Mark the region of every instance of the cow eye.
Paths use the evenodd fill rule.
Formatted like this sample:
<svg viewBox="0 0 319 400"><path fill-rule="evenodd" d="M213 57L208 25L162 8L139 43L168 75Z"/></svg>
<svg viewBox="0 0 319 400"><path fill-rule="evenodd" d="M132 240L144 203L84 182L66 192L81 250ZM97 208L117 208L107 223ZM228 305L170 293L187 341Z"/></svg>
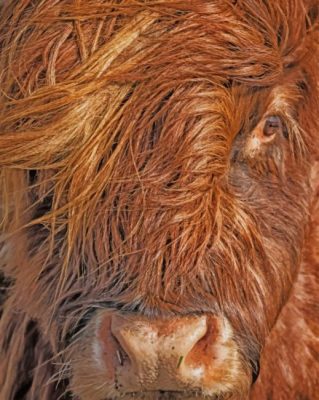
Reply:
<svg viewBox="0 0 319 400"><path fill-rule="evenodd" d="M281 133L285 135L285 128L281 118L279 116L273 115L274 116L269 116L266 118L263 130L263 134L267 137L270 137L276 134L277 134Z"/></svg>

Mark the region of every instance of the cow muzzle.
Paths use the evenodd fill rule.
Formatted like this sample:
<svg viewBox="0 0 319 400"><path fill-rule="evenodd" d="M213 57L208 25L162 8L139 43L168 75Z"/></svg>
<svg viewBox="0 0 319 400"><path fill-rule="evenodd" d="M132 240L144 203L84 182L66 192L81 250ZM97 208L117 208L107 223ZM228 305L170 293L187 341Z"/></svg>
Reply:
<svg viewBox="0 0 319 400"><path fill-rule="evenodd" d="M101 312L95 320L95 332L93 341L90 346L92 350L97 379L96 385L104 385L109 394L105 393L105 398L131 398L131 396L145 398L158 398L154 393L175 393L174 398L179 398L214 396L227 392L231 389L242 392L248 389L251 383L251 370L246 368L234 339L231 327L225 318L210 315L188 316L165 319L149 319L139 316L112 314L108 312ZM82 380L75 377L74 386Z"/></svg>

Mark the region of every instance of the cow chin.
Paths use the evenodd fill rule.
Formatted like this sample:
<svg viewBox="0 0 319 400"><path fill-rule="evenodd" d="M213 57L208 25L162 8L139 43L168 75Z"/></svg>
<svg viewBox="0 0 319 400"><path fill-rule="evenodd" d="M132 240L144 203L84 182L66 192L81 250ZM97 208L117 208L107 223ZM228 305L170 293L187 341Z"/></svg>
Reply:
<svg viewBox="0 0 319 400"><path fill-rule="evenodd" d="M144 317L113 313L102 311L91 320L82 336L74 342L69 351L72 368L72 391L83 400L100 400L121 398L160 399L189 399L193 398L226 399L247 398L252 381L252 373L250 364L239 350L230 324L226 318L209 315L191 316L151 320Z"/></svg>

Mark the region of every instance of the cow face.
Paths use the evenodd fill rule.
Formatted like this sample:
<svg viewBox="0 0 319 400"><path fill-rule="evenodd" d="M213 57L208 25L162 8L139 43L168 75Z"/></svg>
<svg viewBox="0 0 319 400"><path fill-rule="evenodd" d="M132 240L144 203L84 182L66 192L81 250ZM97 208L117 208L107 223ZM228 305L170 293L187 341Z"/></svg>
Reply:
<svg viewBox="0 0 319 400"><path fill-rule="evenodd" d="M315 25L317 16L310 3L296 2L294 10L284 0L270 7L263 2L221 1L189 4L165 2L138 3L127 6L97 0L95 14L86 6L56 5L47 2L38 8L30 2L20 9L14 3L4 9L8 19L19 18L18 24L25 24L25 36L18 29L4 39L4 61L17 60L4 75L3 86L13 99L3 96L0 144L1 166L3 170L3 225L6 238L3 272L12 279L12 304L34 319L50 352L62 362L60 379L66 379L66 388L80 399L153 398L246 398L257 374L260 352L291 292L299 270L314 192L311 179L318 148L313 114L316 109Z"/></svg>

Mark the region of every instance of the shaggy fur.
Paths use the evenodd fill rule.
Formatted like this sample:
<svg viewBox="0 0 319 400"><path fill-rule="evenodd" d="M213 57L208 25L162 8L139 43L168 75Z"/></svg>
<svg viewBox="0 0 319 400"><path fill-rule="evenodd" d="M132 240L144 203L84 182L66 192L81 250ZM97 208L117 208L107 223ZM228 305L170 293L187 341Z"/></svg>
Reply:
<svg viewBox="0 0 319 400"><path fill-rule="evenodd" d="M70 382L73 369L67 350L76 343L89 329L89 322L100 308L156 316L210 313L226 316L233 328L236 341L247 363L255 367L260 355L261 374L250 393L250 400L318 399L319 381L319 312L318 308L319 272L319 141L318 114L319 8L317 0L215 0L209 1L117 0L11 0L3 3L0 19L0 204L1 225L0 264L3 287L0 291L0 400L57 400L72 397ZM252 149L252 136L270 115L280 116L283 127L274 140ZM242 398L246 393L224 393L219 398ZM103 400L95 395L93 375L87 389L92 388L92 400Z"/></svg>

